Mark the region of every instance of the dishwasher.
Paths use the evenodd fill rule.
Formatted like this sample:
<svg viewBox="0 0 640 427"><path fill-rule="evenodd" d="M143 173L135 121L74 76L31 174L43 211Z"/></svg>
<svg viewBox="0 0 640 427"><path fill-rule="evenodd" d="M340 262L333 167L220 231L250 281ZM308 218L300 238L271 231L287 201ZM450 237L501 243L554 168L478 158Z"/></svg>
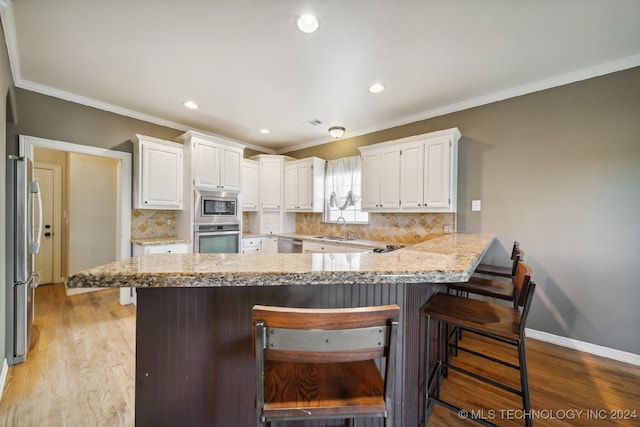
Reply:
<svg viewBox="0 0 640 427"><path fill-rule="evenodd" d="M302 240L293 238L287 238L280 237L278 240L278 253L302 253Z"/></svg>

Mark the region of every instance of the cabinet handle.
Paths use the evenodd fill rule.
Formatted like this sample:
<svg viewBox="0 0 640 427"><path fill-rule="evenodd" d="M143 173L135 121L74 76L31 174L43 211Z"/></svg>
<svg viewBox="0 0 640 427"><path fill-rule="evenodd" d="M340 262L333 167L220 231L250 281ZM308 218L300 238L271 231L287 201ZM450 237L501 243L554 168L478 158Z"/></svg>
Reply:
<svg viewBox="0 0 640 427"><path fill-rule="evenodd" d="M149 202L145 200L144 203L147 204Z"/></svg>

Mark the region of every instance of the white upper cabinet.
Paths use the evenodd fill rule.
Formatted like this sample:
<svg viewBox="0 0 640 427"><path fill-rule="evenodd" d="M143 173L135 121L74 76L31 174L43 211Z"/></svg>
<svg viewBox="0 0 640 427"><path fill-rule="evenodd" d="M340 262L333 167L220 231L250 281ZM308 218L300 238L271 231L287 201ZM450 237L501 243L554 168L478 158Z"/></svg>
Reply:
<svg viewBox="0 0 640 427"><path fill-rule="evenodd" d="M363 210L375 211L396 210L400 205L400 148L397 146L387 146L371 149L371 146L361 148L362 154L362 206Z"/></svg>
<svg viewBox="0 0 640 427"><path fill-rule="evenodd" d="M241 191L241 167L244 147L240 145L218 139L211 136L190 131L177 138L192 150L190 166L191 166L191 178L194 189L214 191Z"/></svg>
<svg viewBox="0 0 640 427"><path fill-rule="evenodd" d="M423 181L422 177L424 166L424 142L418 141L416 142L408 143L400 145L401 153L401 159L400 172L401 176L400 185L400 198L403 208L423 208Z"/></svg>
<svg viewBox="0 0 640 427"><path fill-rule="evenodd" d="M451 158L453 155L453 144L452 137L447 135L431 138L426 141L424 147L424 163L425 167L424 171L423 200L424 207L430 210L435 210L456 211L456 206L455 202L456 198L455 186L451 183L457 181L457 161L453 164Z"/></svg>
<svg viewBox="0 0 640 427"><path fill-rule="evenodd" d="M242 166L242 207L244 211L257 211L259 202L259 162L254 160L247 159L243 159Z"/></svg>
<svg viewBox="0 0 640 427"><path fill-rule="evenodd" d="M284 161L283 158L274 156L266 156L260 159L260 191L261 205L262 209L280 209L282 205L283 168Z"/></svg>
<svg viewBox="0 0 640 427"><path fill-rule="evenodd" d="M325 160L315 157L285 163L285 211L296 212L323 212L324 183L324 170Z"/></svg>
<svg viewBox="0 0 640 427"><path fill-rule="evenodd" d="M457 207L457 147L460 134L457 128L445 130L396 140L361 148L363 163L363 192L362 205L364 210L384 212L417 211L422 212L455 212Z"/></svg>
<svg viewBox="0 0 640 427"><path fill-rule="evenodd" d="M134 209L141 209L178 210L182 209L183 191L183 145L137 134L134 140Z"/></svg>

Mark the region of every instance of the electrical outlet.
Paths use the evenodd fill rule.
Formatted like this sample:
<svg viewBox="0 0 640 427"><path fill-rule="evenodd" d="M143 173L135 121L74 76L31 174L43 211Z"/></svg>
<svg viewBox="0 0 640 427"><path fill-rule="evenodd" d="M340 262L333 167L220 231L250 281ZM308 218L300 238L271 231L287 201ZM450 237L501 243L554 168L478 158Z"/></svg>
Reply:
<svg viewBox="0 0 640 427"><path fill-rule="evenodd" d="M474 211L481 211L481 200L472 200L471 205L471 210Z"/></svg>
<svg viewBox="0 0 640 427"><path fill-rule="evenodd" d="M147 221L147 225L150 227L154 227L155 223L153 219L148 219Z"/></svg>
<svg viewBox="0 0 640 427"><path fill-rule="evenodd" d="M172 221L171 219L167 219L166 223L169 227L170 226L172 225Z"/></svg>
<svg viewBox="0 0 640 427"><path fill-rule="evenodd" d="M445 224L444 227L444 233L450 233L451 231L451 226L449 224Z"/></svg>

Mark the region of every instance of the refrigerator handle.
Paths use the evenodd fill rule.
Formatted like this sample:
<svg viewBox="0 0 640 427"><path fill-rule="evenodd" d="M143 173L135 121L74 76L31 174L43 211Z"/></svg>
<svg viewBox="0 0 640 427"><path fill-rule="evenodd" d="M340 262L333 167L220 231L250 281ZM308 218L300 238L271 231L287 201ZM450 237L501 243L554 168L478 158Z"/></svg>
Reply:
<svg viewBox="0 0 640 427"><path fill-rule="evenodd" d="M32 279L29 285L30 288L33 289L37 288L40 285L41 281L41 276L40 272L36 271L35 270L32 274Z"/></svg>
<svg viewBox="0 0 640 427"><path fill-rule="evenodd" d="M37 195L38 205L38 218L39 218L37 238L32 242L30 244L30 254L38 254L41 242L43 223L43 218L42 199L40 190L39 183L35 182L30 182L30 189L31 193Z"/></svg>

